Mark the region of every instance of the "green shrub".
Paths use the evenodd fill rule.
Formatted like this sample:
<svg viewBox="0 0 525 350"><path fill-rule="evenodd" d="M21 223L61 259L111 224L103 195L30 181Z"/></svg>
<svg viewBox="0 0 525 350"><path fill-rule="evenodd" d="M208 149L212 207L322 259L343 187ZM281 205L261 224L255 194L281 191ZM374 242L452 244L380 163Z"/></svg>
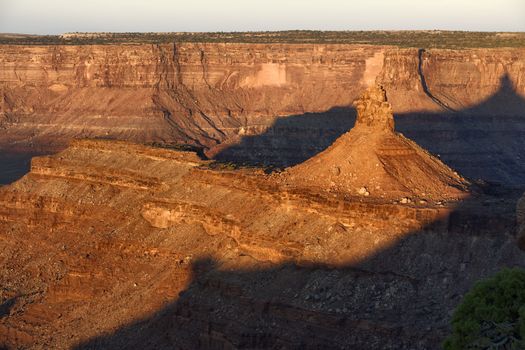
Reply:
<svg viewBox="0 0 525 350"><path fill-rule="evenodd" d="M493 276L475 284L471 291L466 294L462 302L455 311L452 320L452 333L446 340L443 348L447 350L480 349L525 349L525 269L513 268L515 269L505 269Z"/></svg>

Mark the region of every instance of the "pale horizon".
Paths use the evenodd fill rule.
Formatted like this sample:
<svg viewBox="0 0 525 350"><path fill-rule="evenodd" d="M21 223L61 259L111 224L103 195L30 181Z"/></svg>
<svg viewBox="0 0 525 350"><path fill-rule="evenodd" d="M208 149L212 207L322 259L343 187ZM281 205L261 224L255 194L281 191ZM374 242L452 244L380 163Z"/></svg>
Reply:
<svg viewBox="0 0 525 350"><path fill-rule="evenodd" d="M369 0L365 3L339 0L312 1L302 0L254 0L250 1L230 0L217 1L201 0L181 3L177 1L157 0L144 1L138 0L94 0L88 1L48 0L44 2L36 0L0 0L0 32L28 34L59 34L69 32L222 32L305 30L337 30L346 31L369 30L446 30L500 32L525 32L525 3L521 0L479 1L469 0L459 2L455 0L429 1L401 0L397 1L379 0Z"/></svg>

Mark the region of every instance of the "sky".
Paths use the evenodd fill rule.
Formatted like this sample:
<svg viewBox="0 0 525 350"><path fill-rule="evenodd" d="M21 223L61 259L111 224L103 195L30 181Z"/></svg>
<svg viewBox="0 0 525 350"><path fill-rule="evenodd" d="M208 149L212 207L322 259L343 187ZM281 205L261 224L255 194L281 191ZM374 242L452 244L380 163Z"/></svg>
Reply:
<svg viewBox="0 0 525 350"><path fill-rule="evenodd" d="M146 32L201 31L259 31L301 29L324 30L397 30L430 29L484 31L525 31L525 0L320 0L144 0L0 0L0 33L55 34L70 32Z"/></svg>

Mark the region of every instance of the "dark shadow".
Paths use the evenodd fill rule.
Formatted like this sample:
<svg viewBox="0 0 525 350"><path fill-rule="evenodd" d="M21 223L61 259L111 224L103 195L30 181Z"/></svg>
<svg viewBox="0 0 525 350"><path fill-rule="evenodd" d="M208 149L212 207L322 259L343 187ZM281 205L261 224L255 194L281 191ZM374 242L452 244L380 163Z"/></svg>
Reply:
<svg viewBox="0 0 525 350"><path fill-rule="evenodd" d="M9 184L18 180L28 173L29 173L31 165L31 159L34 157L54 154L65 148L65 146L59 147L54 146L50 147L43 146L41 147L23 147L20 149L11 149L8 147L4 147L0 145L0 186Z"/></svg>
<svg viewBox="0 0 525 350"><path fill-rule="evenodd" d="M492 274L504 267L525 266L525 257L512 239L515 229L515 205L525 188L525 165L519 157L525 150L522 140L525 129L524 116L519 110L525 103L508 82L508 77L503 77L501 90L479 105L456 113L413 113L396 116L397 129L443 159L448 164L470 177L498 181L502 184L480 182L485 194L476 194L456 204L448 216L409 232L389 246L378 250L358 262L341 266L287 262L280 264L258 263L255 268L230 267L209 257L196 261L193 266L192 281L176 300L149 316L123 326L111 334L101 335L78 345L76 349L416 349L439 349L448 333L452 311L475 282ZM338 108L327 112L280 118L265 134L245 137L238 144L230 146L217 155L217 159L239 162L263 161L268 164L285 166L296 164L318 153L353 125L355 116L352 108ZM393 215L402 222L398 211L384 213L372 209L363 213L363 219L390 221ZM519 112L515 115L492 115L494 104L509 103ZM344 244L351 244L354 230L347 230ZM318 237L320 244L330 237ZM242 254L238 258L255 262ZM316 200L314 195L305 202Z"/></svg>
<svg viewBox="0 0 525 350"><path fill-rule="evenodd" d="M500 88L496 93L477 105L454 113L413 113L396 115L396 129L432 153L439 156L444 162L466 177L498 183L507 186L519 186L525 182L525 144L522 140L525 136L525 99L517 93L507 74L501 78Z"/></svg>
<svg viewBox="0 0 525 350"><path fill-rule="evenodd" d="M351 107L335 107L325 112L317 113L308 113L278 118L263 134L244 136L238 144L234 144L223 149L213 157L215 160L240 164L260 165L278 167L284 167L301 163L317 154L332 144L335 140L354 126L356 114L355 109Z"/></svg>
<svg viewBox="0 0 525 350"><path fill-rule="evenodd" d="M13 297L6 300L0 304L0 319L5 317L8 316L9 316L11 310L16 303L16 302L18 298L17 297Z"/></svg>
<svg viewBox="0 0 525 350"><path fill-rule="evenodd" d="M508 75L503 75L500 88L496 93L477 105L457 112L446 111L435 113L408 113L395 115L397 130L443 160L447 164L464 176L513 187L525 183L525 99L516 92ZM309 113L280 118L263 134L242 137L238 143L229 145L216 154L214 158L219 161L256 165L272 166L279 168L296 165L326 149L333 141L353 127L355 120L355 110L351 107L332 108L324 113Z"/></svg>
<svg viewBox="0 0 525 350"><path fill-rule="evenodd" d="M100 336L78 345L76 349L314 349L438 349L449 331L451 312L474 282L495 272L504 266L525 266L524 256L515 245L509 246L507 233L514 231L514 216L501 203L480 210L481 198L472 198L460 203L447 222L434 222L420 230L408 233L391 247L379 251L357 263L336 267L318 264L283 263L260 268L224 268L212 258L204 258L193 263L192 283L173 302L150 316L119 328L115 333ZM268 266L267 262L258 266Z"/></svg>
<svg viewBox="0 0 525 350"><path fill-rule="evenodd" d="M426 95L430 98L438 105L446 111L451 112L457 112L449 106L444 102L440 100L440 99L433 95L428 86L425 75L423 71L423 66L425 49L418 49L418 73L420 80L422 88Z"/></svg>
<svg viewBox="0 0 525 350"><path fill-rule="evenodd" d="M35 155L31 153L19 153L21 154L13 153L15 154L6 152L5 154L0 153L0 185L8 184L13 182L19 179L27 173L29 172L31 159Z"/></svg>

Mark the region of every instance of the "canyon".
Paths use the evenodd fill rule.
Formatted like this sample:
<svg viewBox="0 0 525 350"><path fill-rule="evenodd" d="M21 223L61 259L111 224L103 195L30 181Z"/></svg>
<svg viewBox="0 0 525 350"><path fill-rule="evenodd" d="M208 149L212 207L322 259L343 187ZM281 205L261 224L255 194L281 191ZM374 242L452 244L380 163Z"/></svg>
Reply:
<svg viewBox="0 0 525 350"><path fill-rule="evenodd" d="M437 349L449 331L451 313L474 282L507 266L525 266L525 256L521 249L523 200L516 206L525 189L524 131L525 127L525 48L508 48L451 50L340 44L173 43L169 44L69 45L0 45L0 179L5 185L0 187L0 348L131 348L229 349L246 348L296 349L343 348L396 349Z"/></svg>
<svg viewBox="0 0 525 350"><path fill-rule="evenodd" d="M64 149L71 138L95 137L126 140L143 143L156 142L174 145L191 145L201 149L208 157L220 160L284 167L302 162L329 146L337 137L352 127L356 113L350 105L359 92L372 83L380 83L387 91L397 120L396 129L442 159L465 176L519 186L525 177L521 138L525 88L524 75L524 48L508 48L455 50L435 49L424 50L382 46L329 44L288 44L177 43L152 45L0 45L0 124L3 130L0 145L3 155L10 154L10 162L27 166L31 155L53 152ZM21 174L11 176L3 170L4 184Z"/></svg>

